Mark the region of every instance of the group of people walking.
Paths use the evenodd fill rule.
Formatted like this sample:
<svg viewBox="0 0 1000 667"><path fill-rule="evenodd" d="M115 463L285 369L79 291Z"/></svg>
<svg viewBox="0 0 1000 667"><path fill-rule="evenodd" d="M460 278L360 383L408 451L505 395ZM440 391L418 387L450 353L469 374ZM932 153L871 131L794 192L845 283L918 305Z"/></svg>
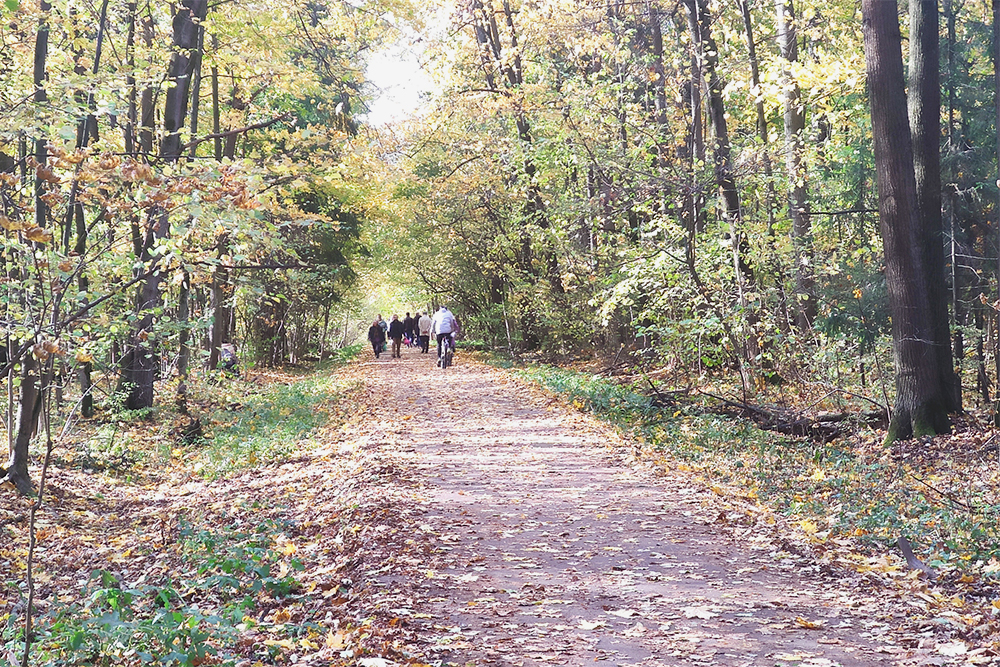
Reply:
<svg viewBox="0 0 1000 667"><path fill-rule="evenodd" d="M380 314L376 317L368 331L368 339L372 346L376 360L384 350L390 341L392 358L400 358L403 345L420 347L421 353L428 353L431 337L436 335L439 357L442 343L447 338L447 343L454 345L453 336L458 333L459 328L457 320L448 308L442 306L432 317L427 313L418 312L412 318L408 311L402 321L395 313L387 323Z"/></svg>

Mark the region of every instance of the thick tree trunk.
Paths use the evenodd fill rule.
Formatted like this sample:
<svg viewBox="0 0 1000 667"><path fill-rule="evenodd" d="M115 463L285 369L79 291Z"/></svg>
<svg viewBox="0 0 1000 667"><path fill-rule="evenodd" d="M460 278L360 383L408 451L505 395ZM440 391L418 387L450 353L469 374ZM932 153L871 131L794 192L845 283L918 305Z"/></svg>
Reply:
<svg viewBox="0 0 1000 667"><path fill-rule="evenodd" d="M945 276L944 230L941 211L940 128L941 98L939 52L939 20L936 0L910 0L910 57L908 106L914 156L914 168L924 265L927 275L928 295L933 325L933 336L939 370L946 388L947 408L949 412L961 411L961 384L954 371L948 313L948 294Z"/></svg>
<svg viewBox="0 0 1000 667"><path fill-rule="evenodd" d="M776 0L778 39L782 60L782 71L781 78L784 118L785 142L785 159L788 184L788 201L789 213L792 223L792 239L795 250L795 262L796 298L795 321L799 329L805 330L811 327L817 315L817 303L813 293L814 289L813 258L810 208L803 151L805 124L805 112L799 85L791 72L791 64L797 62L798 56L796 21L792 0Z"/></svg>
<svg viewBox="0 0 1000 667"><path fill-rule="evenodd" d="M173 37L174 51L170 62L168 76L172 85L167 89L164 113L164 128L165 134L160 155L167 160L175 160L181 156L181 130L184 126L188 111L193 78L199 57L201 26L207 12L207 0L184 0L173 18Z"/></svg>
<svg viewBox="0 0 1000 667"><path fill-rule="evenodd" d="M936 346L933 341L934 321L928 297L928 274L925 268L913 164L913 152L908 121L897 7L895 0L863 0L863 30L879 198L880 225L884 248L886 279L891 308L896 385L895 406L886 441L949 432L947 391L937 361Z"/></svg>
<svg viewBox="0 0 1000 667"><path fill-rule="evenodd" d="M205 32L203 26L200 22L197 26L198 37L197 35L198 47L191 57L191 68L193 72L193 78L191 96L190 135L192 139L196 138L198 131L202 76L202 66ZM190 158L196 158L198 144L192 143L189 154Z"/></svg>

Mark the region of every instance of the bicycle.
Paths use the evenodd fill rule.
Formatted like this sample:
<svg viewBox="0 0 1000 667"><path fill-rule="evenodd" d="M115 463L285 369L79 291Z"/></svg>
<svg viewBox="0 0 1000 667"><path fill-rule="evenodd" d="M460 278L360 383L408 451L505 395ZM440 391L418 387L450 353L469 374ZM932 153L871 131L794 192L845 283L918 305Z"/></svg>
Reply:
<svg viewBox="0 0 1000 667"><path fill-rule="evenodd" d="M442 369L446 369L453 364L454 348L455 344L453 336L447 336L441 343L439 355L438 364Z"/></svg>

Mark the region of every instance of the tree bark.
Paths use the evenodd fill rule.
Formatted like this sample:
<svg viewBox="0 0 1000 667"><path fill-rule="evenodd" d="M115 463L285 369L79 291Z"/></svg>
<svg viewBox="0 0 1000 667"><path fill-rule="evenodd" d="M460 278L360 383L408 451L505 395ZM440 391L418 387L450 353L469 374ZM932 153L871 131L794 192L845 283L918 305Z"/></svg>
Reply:
<svg viewBox="0 0 1000 667"><path fill-rule="evenodd" d="M30 351L22 359L21 381L18 404L17 432L10 450L5 478L12 483L20 493L27 495L34 492L28 470L30 440L34 433L44 400L38 386L38 363ZM34 102L40 106L48 102L45 84L49 36L48 22L52 4L42 0L40 4L41 15L36 36L33 67ZM36 172L34 188L35 226L47 228L48 207L42 198L44 194L44 182ZM45 167L47 160L46 139L39 137L34 140L34 157L39 168Z"/></svg>
<svg viewBox="0 0 1000 667"><path fill-rule="evenodd" d="M43 402L39 385L39 363L30 351L22 360L17 417L17 434L10 449L5 478L23 495L30 495L34 491L28 468L30 441L37 425Z"/></svg>
<svg viewBox="0 0 1000 667"><path fill-rule="evenodd" d="M134 328L132 346L125 356L122 377L122 388L127 391L126 406L132 410L153 407L154 385L159 364L156 353L154 331L155 311L162 303L160 289L164 276L156 267L159 257L152 252L158 240L169 236L169 217L165 211L151 211L143 249L143 262L153 270L140 288L137 309L140 316ZM181 130L184 126L188 108L195 54L199 48L200 26L206 15L208 0L184 0L173 17L173 51L168 70L169 87L167 91L164 112L164 136L161 148L161 158L167 162L174 162L182 156Z"/></svg>
<svg viewBox="0 0 1000 667"><path fill-rule="evenodd" d="M208 365L209 369L216 369L220 358L221 346L225 343L230 342L230 334L229 325L231 318L230 300L232 291L229 270L224 267L224 258L228 253L228 234L221 234L218 240L218 256L220 260L220 264L214 268L211 290L210 303L213 313L212 327L210 333L211 346Z"/></svg>
<svg viewBox="0 0 1000 667"><path fill-rule="evenodd" d="M181 156L181 131L184 126L188 111L193 75L197 65L200 44L201 26L207 11L207 0L184 0L173 18L173 37L174 51L169 65L168 78L171 83L167 90L164 112L164 128L165 134L161 150L161 157L169 161L175 160Z"/></svg>
<svg viewBox="0 0 1000 667"><path fill-rule="evenodd" d="M895 406L887 435L887 442L950 431L946 390L937 360L937 347L933 342L934 323L928 295L928 282L918 209L912 143L908 119L901 50L901 39L895 0L863 0L863 31L879 200L880 226L885 258L885 272L891 310L896 388Z"/></svg>
<svg viewBox="0 0 1000 667"><path fill-rule="evenodd" d="M155 114L153 88L148 85L143 88L140 96L139 145L142 154L147 157L153 155L153 140L155 129ZM147 49L152 47L155 37L155 23L152 16L152 11L147 1L145 13L142 23L142 40Z"/></svg>
<svg viewBox="0 0 1000 667"><path fill-rule="evenodd" d="M992 0L992 24L994 79L994 101L996 142L995 148L998 165L1000 167L1000 0ZM994 343L994 357L996 369L996 386L1000 397L1000 311L997 311L994 316L997 334ZM998 299L1000 301L1000 253L998 253L996 272ZM1000 404L994 406L994 422L1000 421ZM1000 220L997 224L996 248L1000 248ZM997 174L1000 175L1000 168Z"/></svg>
<svg viewBox="0 0 1000 667"><path fill-rule="evenodd" d="M910 0L910 58L908 108L914 155L914 169L924 266L927 273L928 295L933 325L933 338L939 371L946 388L947 412L961 411L961 384L954 371L949 322L947 284L945 278L944 235L942 213L940 154L940 126L941 102L939 48L939 20L937 0Z"/></svg>
<svg viewBox="0 0 1000 667"><path fill-rule="evenodd" d="M191 353L189 340L190 340L189 316L190 306L190 291L191 283L190 276L187 270L183 270L183 275L178 297L178 322L180 326L178 360L177 365L179 377L182 383L187 377L190 357Z"/></svg>
<svg viewBox="0 0 1000 667"><path fill-rule="evenodd" d="M795 263L796 297L795 320L797 327L802 330L809 329L817 316L817 303L813 294L815 283L812 266L813 260L810 207L803 154L805 125L805 114L800 87L791 70L791 64L798 61L796 20L792 0L777 0L776 5L778 39L782 61L781 81L784 117L785 143L785 160L788 183L788 201L789 213L792 223L792 239L795 252Z"/></svg>

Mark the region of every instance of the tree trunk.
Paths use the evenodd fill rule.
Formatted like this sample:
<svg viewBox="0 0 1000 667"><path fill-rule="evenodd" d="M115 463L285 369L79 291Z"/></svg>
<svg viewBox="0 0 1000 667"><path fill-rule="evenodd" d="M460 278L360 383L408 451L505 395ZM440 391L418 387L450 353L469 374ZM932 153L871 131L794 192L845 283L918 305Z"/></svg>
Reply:
<svg viewBox="0 0 1000 667"><path fill-rule="evenodd" d="M30 350L22 359L21 381L18 404L17 432L10 450L5 478L12 483L21 494L29 495L33 490L28 470L29 447L44 400L38 386L38 362ZM49 101L44 85L45 81L49 37L48 16L52 6L45 0L40 3L41 16L36 37L33 66L34 102L40 107ZM42 179L36 174L34 187L35 225L47 229L48 208L42 198L44 185ZM39 137L34 140L34 157L39 168L45 166L47 161L46 139Z"/></svg>
<svg viewBox="0 0 1000 667"><path fill-rule="evenodd" d="M155 348L154 323L154 312L162 303L160 289L164 276L157 268L159 257L152 253L157 241L169 236L169 215L164 211L151 211L149 221L151 228L147 231L143 248L143 260L152 270L140 289L137 311L140 315L133 332L132 349L125 355L121 386L129 392L125 403L129 409L140 409L152 407L154 395L153 385L157 375L159 363ZM169 87L167 91L164 112L164 136L161 148L161 158L171 163L181 157L181 130L184 126L188 108L195 54L199 48L200 27L207 11L207 0L184 0L173 18L173 51L168 70Z"/></svg>
<svg viewBox="0 0 1000 667"><path fill-rule="evenodd" d="M174 50L169 66L168 79L171 83L167 90L163 121L165 134L161 150L161 158L172 162L181 156L181 130L184 126L188 111L193 75L198 61L201 31L201 25L205 18L207 9L207 0L184 0L173 18L173 40Z"/></svg>
<svg viewBox="0 0 1000 667"><path fill-rule="evenodd" d="M217 368L220 357L221 347L224 343L230 342L230 323L232 316L230 302L232 290L230 284L230 274L228 269L223 266L228 257L228 234L222 234L218 240L218 256L221 263L214 268L211 290L210 303L213 312L212 327L210 332L211 346L209 357L208 367L213 370Z"/></svg>
<svg viewBox="0 0 1000 667"><path fill-rule="evenodd" d="M949 324L947 284L945 278L944 232L941 210L940 133L941 98L939 52L939 20L936 0L910 0L910 54L908 111L913 145L915 178L924 266L927 273L928 295L933 325L933 336L939 370L945 386L948 412L961 411L961 384L954 371Z"/></svg>
<svg viewBox="0 0 1000 667"><path fill-rule="evenodd" d="M661 214L667 214L669 205L669 195L662 185L669 181L668 174L669 155L672 150L667 103L666 84L666 72L664 64L664 52L660 10L650 1L646 6L651 33L652 62L655 79L652 83L654 91L654 120L657 128L656 155L657 175L662 184L656 189L660 192L657 208Z"/></svg>
<svg viewBox="0 0 1000 667"><path fill-rule="evenodd" d="M155 129L154 91L152 87L148 85L143 88L140 98L139 147L143 155L147 157L153 154L153 140ZM142 22L142 40L147 49L152 48L155 37L155 22L152 16L152 11L147 2L145 15Z"/></svg>
<svg viewBox="0 0 1000 667"><path fill-rule="evenodd" d="M191 57L191 68L193 72L193 78L191 96L190 135L192 139L196 138L198 131L202 76L202 63L204 48L204 27L200 22L197 26L197 37L198 47ZM192 158L196 158L198 144L193 142L188 155Z"/></svg>
<svg viewBox="0 0 1000 667"><path fill-rule="evenodd" d="M29 350L22 360L17 417L17 434L10 449L6 472L6 480L13 484L20 494L29 495L34 491L28 470L30 442L35 430L41 410L43 401L39 385L39 365L37 360Z"/></svg>
<svg viewBox="0 0 1000 667"><path fill-rule="evenodd" d="M996 155L998 164L1000 168L1000 0L992 0L993 63L994 67L994 97L996 146ZM994 356L996 368L996 385L998 389L997 394L1000 398L1000 333L994 337ZM997 289L1000 297L1000 252L998 252L996 271ZM994 421L1000 421L1000 403L994 407ZM997 331L1000 332L1000 311L997 311L994 316ZM996 247L1000 249L1000 219L997 223L997 232Z"/></svg>
<svg viewBox="0 0 1000 667"><path fill-rule="evenodd" d="M796 274L796 298L795 321L800 330L810 329L817 315L817 302L813 295L814 287L812 240L808 192L806 181L807 174L803 157L803 146L805 126L805 114L800 88L791 71L791 64L798 61L796 20L792 0L777 0L776 5L778 39L782 61L781 83L784 112L785 158L788 183L788 201L789 213L792 223L792 239L795 250Z"/></svg>
<svg viewBox="0 0 1000 667"><path fill-rule="evenodd" d="M179 377L182 383L187 377L191 351L189 342L190 338L189 312L190 308L190 276L187 270L183 270L183 274L178 301L178 323L180 327L178 360L177 365Z"/></svg>
<svg viewBox="0 0 1000 667"><path fill-rule="evenodd" d="M695 50L694 52L707 93L707 110L714 136L713 152L716 183L720 191L727 220L730 224L738 227L741 215L740 201L731 161L731 147L725 110L724 93L725 84L718 72L718 49L711 32L712 18L703 0L685 0L689 25Z"/></svg>
<svg viewBox="0 0 1000 667"><path fill-rule="evenodd" d="M949 431L947 391L937 361L936 346L933 341L934 323L928 295L928 282L918 209L912 143L908 120L901 51L901 39L895 0L863 0L863 29L879 200L880 226L884 249L886 279L891 310L896 386L895 405L886 442Z"/></svg>
<svg viewBox="0 0 1000 667"><path fill-rule="evenodd" d="M725 84L718 72L718 48L711 33L712 19L704 0L684 0L691 34L695 60L707 93L707 112L714 134L713 157L715 181L722 199L725 219L730 229L731 252L741 308L747 308L746 294L755 284L754 274L745 254L746 240L742 230L742 209L731 159L731 147L725 110L724 93ZM738 356L741 378L747 386L746 368L744 362L756 356L756 338L745 333L731 340L739 350Z"/></svg>
<svg viewBox="0 0 1000 667"><path fill-rule="evenodd" d="M69 235L71 224L75 221L76 237L74 251L78 257L84 257L87 248L88 232L83 204L77 200L79 187L79 173L83 163L79 163L72 183L65 223L66 236L65 245L68 254ZM79 121L77 132L77 149L85 149L92 141L98 139L94 92L86 94L85 103L89 113ZM78 362L77 375L81 396L81 415L86 418L92 417L94 413L91 376L92 370L92 362ZM109 0L103 0L100 12L98 32L91 74L96 76L99 72L102 55ZM81 271L78 284L81 294L88 294L89 282L86 273ZM82 52L77 57L77 74L85 74L86 70L80 63ZM130 19L134 21L134 5L129 6ZM133 38L132 27L130 23L129 38Z"/></svg>
<svg viewBox="0 0 1000 667"><path fill-rule="evenodd" d="M212 131L215 136L214 141L214 153L216 160L222 160L221 116L219 90L219 74L217 65L213 63L211 70L212 102ZM216 35L212 35L212 47L214 51L218 51L218 39Z"/></svg>

